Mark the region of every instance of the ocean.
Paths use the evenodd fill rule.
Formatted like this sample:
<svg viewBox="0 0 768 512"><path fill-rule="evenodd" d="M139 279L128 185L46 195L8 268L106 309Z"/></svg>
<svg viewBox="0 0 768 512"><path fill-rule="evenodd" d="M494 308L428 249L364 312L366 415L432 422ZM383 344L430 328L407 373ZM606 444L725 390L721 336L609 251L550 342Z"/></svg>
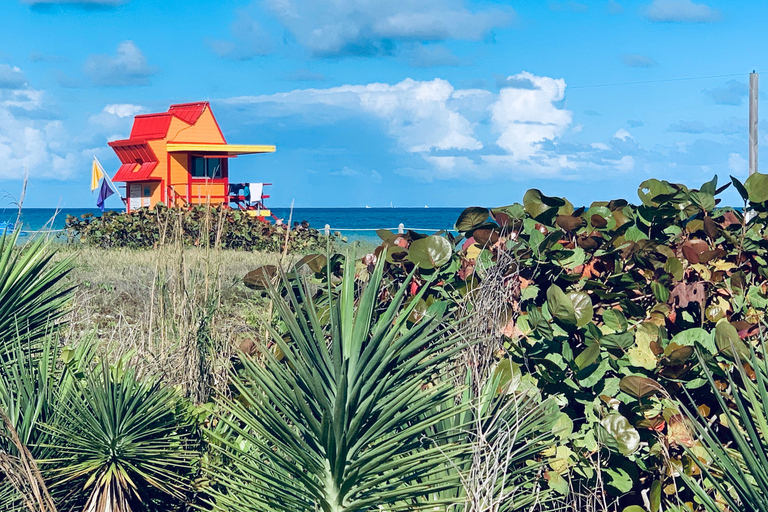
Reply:
<svg viewBox="0 0 768 512"><path fill-rule="evenodd" d="M294 208L292 221L308 221L311 227L322 230L326 224L330 225L332 232L339 231L350 240L359 240L371 242L378 240L375 229L390 229L395 231L401 223L405 228L420 231L452 230L456 220L463 209L459 208ZM79 216L88 213L100 215L100 210L93 208L66 208L61 210L40 208L26 208L22 210L21 220L22 228L28 232L63 229L67 215ZM19 210L11 208L0 209L0 222L15 222ZM287 223L289 219L290 208L272 208L273 214Z"/></svg>

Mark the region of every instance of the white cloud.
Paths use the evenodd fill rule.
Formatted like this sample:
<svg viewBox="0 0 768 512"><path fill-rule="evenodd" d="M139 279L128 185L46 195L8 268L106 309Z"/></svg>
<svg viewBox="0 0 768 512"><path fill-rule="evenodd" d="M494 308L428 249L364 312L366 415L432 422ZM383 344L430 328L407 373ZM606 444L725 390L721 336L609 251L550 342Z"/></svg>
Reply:
<svg viewBox="0 0 768 512"><path fill-rule="evenodd" d="M87 60L84 66L85 73L96 86L125 86L148 85L150 77L158 73L158 69L149 65L145 56L133 41L128 40L120 43L117 48L116 55L91 55Z"/></svg>
<svg viewBox="0 0 768 512"><path fill-rule="evenodd" d="M746 175L748 171L748 162L743 156L738 153L730 153L728 156L728 169L733 173L737 175Z"/></svg>
<svg viewBox="0 0 768 512"><path fill-rule="evenodd" d="M43 99L43 92L27 87L15 90L0 90L0 161L4 163L0 168L0 180L11 179L22 179L26 169L31 177L46 177L64 179L70 177L75 168L70 165L77 157L68 142L66 133L60 120L40 119L38 114L44 110Z"/></svg>
<svg viewBox="0 0 768 512"><path fill-rule="evenodd" d="M304 89L270 95L232 98L226 102L237 105L248 104L273 104L279 107L277 111L278 115L304 110L311 105L321 105L345 109L355 113L362 111L386 121L388 133L408 152L423 152L433 150L477 150L482 148L481 142L475 138L473 124L453 107L451 101L455 91L449 82L439 79L428 81L416 81L410 78L394 85L376 83L365 85L347 85L325 89Z"/></svg>
<svg viewBox="0 0 768 512"><path fill-rule="evenodd" d="M614 133L613 138L625 141L628 140L635 140L632 136L626 129L622 128L620 129Z"/></svg>
<svg viewBox="0 0 768 512"><path fill-rule="evenodd" d="M20 68L6 64L0 64L0 89L19 89L25 86L27 82L26 77Z"/></svg>
<svg viewBox="0 0 768 512"><path fill-rule="evenodd" d="M647 19L657 22L697 22L701 23L718 21L720 18L720 12L703 3L696 3L691 0L653 0L646 12Z"/></svg>
<svg viewBox="0 0 768 512"><path fill-rule="evenodd" d="M337 0L330 2L319 2L312 0L268 0L267 5L297 41L314 55L325 56L357 54L391 54L400 42L411 41L481 40L491 29L505 25L513 18L515 12L508 8L491 8L484 10L469 10L462 0L402 0L398 2L387 0Z"/></svg>
<svg viewBox="0 0 768 512"><path fill-rule="evenodd" d="M237 110L238 114L260 119L278 118L281 122L302 118L301 125L337 125L344 118L383 121L383 131L404 151L400 154L415 157L395 171L401 174L426 181L504 176L515 179L525 179L534 176L546 178L575 179L599 175L607 170L627 173L635 169L638 158L644 154L628 131L621 128L605 140L582 144L570 141L580 130L573 123L573 113L562 106L566 87L564 80L538 76L524 72L503 79L504 88L497 92L481 89L456 89L446 80L417 81L410 78L396 84L345 85L326 89L301 89L279 94L230 98L223 105ZM350 175L342 169L330 172ZM356 176L363 177L366 172L354 171Z"/></svg>
<svg viewBox="0 0 768 512"><path fill-rule="evenodd" d="M145 112L144 107L138 105L130 104L109 104L104 107L103 111L108 114L115 115L121 118L132 117L138 114Z"/></svg>
<svg viewBox="0 0 768 512"><path fill-rule="evenodd" d="M563 100L566 85L564 80L545 77L538 77L530 73L524 72L509 78L530 81L536 87L531 89L505 88L499 92L498 99L491 109L491 117L494 129L501 134L496 143L516 160L526 160L537 155L540 151L540 143L558 138L566 131L572 120L572 112L557 107L554 103Z"/></svg>

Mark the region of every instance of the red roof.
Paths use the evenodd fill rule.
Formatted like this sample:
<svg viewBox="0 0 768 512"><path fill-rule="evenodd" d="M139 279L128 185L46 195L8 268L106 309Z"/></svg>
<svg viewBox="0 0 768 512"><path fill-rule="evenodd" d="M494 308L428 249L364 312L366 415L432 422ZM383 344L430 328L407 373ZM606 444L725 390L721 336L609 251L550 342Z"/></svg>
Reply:
<svg viewBox="0 0 768 512"><path fill-rule="evenodd" d="M136 115L129 139L161 139L166 136L170 125L171 117L171 113L160 113L156 114Z"/></svg>
<svg viewBox="0 0 768 512"><path fill-rule="evenodd" d="M148 162L140 165L136 163L126 163L121 165L114 177L112 181L122 182L143 181L159 181L162 179L158 177L152 177L151 174L154 169L158 164L158 162Z"/></svg>
<svg viewBox="0 0 768 512"><path fill-rule="evenodd" d="M169 108L168 113L175 116L189 124L195 124L204 111L209 106L209 102L198 102L196 103L188 103L171 105Z"/></svg>

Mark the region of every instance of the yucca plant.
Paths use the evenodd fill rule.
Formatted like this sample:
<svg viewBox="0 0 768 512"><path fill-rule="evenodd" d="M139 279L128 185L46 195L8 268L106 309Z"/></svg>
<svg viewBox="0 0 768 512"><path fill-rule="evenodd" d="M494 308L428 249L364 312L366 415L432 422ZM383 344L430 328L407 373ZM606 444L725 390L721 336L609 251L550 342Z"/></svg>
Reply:
<svg viewBox="0 0 768 512"><path fill-rule="evenodd" d="M681 477L688 485L707 512L722 512L725 505L732 511L755 512L768 512L768 410L768 372L765 339L761 341L760 358L754 348L743 345L734 329L732 339L737 342L738 347L731 346L727 351L734 361L724 373L729 385L731 403L727 403L716 383L712 372L707 365L712 362L697 354L701 367L727 423L727 428L722 427L715 431L716 427L699 417L696 410L686 410L687 417L710 462L704 462L694 453L689 454L702 473L698 479L681 472ZM749 367L754 371L754 375L747 371Z"/></svg>
<svg viewBox="0 0 768 512"><path fill-rule="evenodd" d="M50 264L54 253L51 249L49 239L42 237L22 247L17 246L19 230L9 234L0 232L0 353L9 347L9 343L16 335L23 334L28 339L34 339L44 336L57 319L66 313L64 306L69 297L70 288L62 286L61 281L71 268L71 259L66 259Z"/></svg>
<svg viewBox="0 0 768 512"><path fill-rule="evenodd" d="M277 351L262 350L259 360L243 356L243 369L232 377L235 398L221 400L222 421L213 435L213 445L221 450L222 463L210 468L215 481L212 503L217 511L248 512L256 510L345 512L377 509L396 510L422 506L439 507L443 502L427 502L426 495L459 485L457 472L445 472L453 455L466 448L435 438L434 425L462 411L450 398L457 392L445 374L454 355L462 348L463 342L443 327L445 305L435 302L424 317L412 324L408 321L420 296L404 304L407 285L398 290L385 310L377 310L377 300L382 288L383 265L381 260L358 295L352 258L346 258L339 293L328 289L323 314L330 320L323 322L305 281L286 282L284 299L274 287L270 292L279 318L288 327L286 339L269 326Z"/></svg>
<svg viewBox="0 0 768 512"><path fill-rule="evenodd" d="M14 339L13 349L5 351L4 359L0 361L0 406L3 420L0 429L0 510L9 511L33 510L50 511L55 509L35 459L40 455L40 443L46 435L41 425L53 417L56 404L55 395L63 373L57 369L58 339L54 336L46 336L38 343L33 344L19 338Z"/></svg>
<svg viewBox="0 0 768 512"><path fill-rule="evenodd" d="M133 370L123 370L121 366L110 367L103 363L91 374L87 375L80 386L73 386L70 392L60 397L56 418L50 426L51 444L47 446L55 457L43 461L51 491L60 509L93 512L138 512L167 511L179 508L188 498L196 453L193 449L192 423L187 413L188 405L174 389L163 386L159 381L139 379Z"/></svg>

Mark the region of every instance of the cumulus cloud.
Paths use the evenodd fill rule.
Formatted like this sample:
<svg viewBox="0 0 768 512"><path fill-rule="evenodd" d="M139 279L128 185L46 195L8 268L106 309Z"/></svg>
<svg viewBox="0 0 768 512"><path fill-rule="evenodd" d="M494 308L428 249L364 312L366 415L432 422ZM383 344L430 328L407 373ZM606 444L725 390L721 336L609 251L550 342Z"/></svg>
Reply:
<svg viewBox="0 0 768 512"><path fill-rule="evenodd" d="M646 18L655 22L694 22L703 23L719 21L721 16L719 11L703 3L696 3L691 0L653 0L646 12Z"/></svg>
<svg viewBox="0 0 768 512"><path fill-rule="evenodd" d="M6 64L0 64L0 89L19 89L26 85L27 81L26 77L20 68Z"/></svg>
<svg viewBox="0 0 768 512"><path fill-rule="evenodd" d="M32 177L47 177L65 179L72 174L77 155L71 148L61 121L51 118L48 114L38 115L45 109L43 92L29 87L25 82L24 86L14 89L0 89L0 160L3 164L0 168L0 179L22 179L26 169Z"/></svg>
<svg viewBox="0 0 768 512"><path fill-rule="evenodd" d="M630 133L625 129L622 128L620 129L614 133L613 138L618 139L624 141L630 140L634 140L634 139Z"/></svg>
<svg viewBox="0 0 768 512"><path fill-rule="evenodd" d="M527 160L540 152L540 143L546 140L553 140L559 137L566 131L572 120L572 112L557 107L555 103L563 100L566 85L564 80L536 76L530 73L524 72L511 78L532 83L536 87L532 89L518 88L501 88L497 102L491 107L491 117L494 129L500 133L496 143L516 160Z"/></svg>
<svg viewBox="0 0 768 512"><path fill-rule="evenodd" d="M386 0L372 0L365 2L354 0L337 0L333 2L318 2L311 0L267 0L267 5L296 41L315 56L364 55L392 54L401 42L437 42L455 39L466 40L480 40L493 29L508 24L515 15L511 8L492 8L481 10L471 10L465 7L463 0L403 0L397 3Z"/></svg>
<svg viewBox="0 0 768 512"><path fill-rule="evenodd" d="M622 61L626 66L631 67L637 67L644 68L658 66L658 64L655 60L650 57L644 55L638 54L626 54L622 56Z"/></svg>
<svg viewBox="0 0 768 512"><path fill-rule="evenodd" d="M233 105L267 105L272 115L287 115L319 105L346 110L351 113L364 112L382 120L386 123L388 133L405 149L410 152L456 149L463 150L474 150L482 148L482 144L474 136L472 123L453 108L452 102L455 91L449 82L439 79L428 81L418 81L407 79L395 85L377 83L365 85L347 85L325 89L305 89L269 95L232 98L226 102Z"/></svg>
<svg viewBox="0 0 768 512"><path fill-rule="evenodd" d="M668 154L643 149L626 129L617 127L599 140L582 143L574 139L581 125L573 125L573 113L563 107L566 88L565 80L522 73L498 78L501 90L477 88L456 89L446 80L417 81L410 78L396 84L345 85L340 87L299 89L285 93L231 98L220 104L220 111L228 108L240 115L270 123L297 123L301 130L309 125L341 126L343 121L364 122L367 128L378 122L385 134L401 151L394 154L399 162L393 171L411 178L424 181L463 179L484 179L496 176L521 180L533 177L569 180L590 179L609 173L628 175L651 162L663 162ZM351 167L347 169L328 169L330 173L362 179L368 178L367 172ZM700 160L705 162L717 152L704 152Z"/></svg>
<svg viewBox="0 0 768 512"><path fill-rule="evenodd" d="M703 90L704 94L710 97L714 103L721 105L729 105L736 106L741 105L742 101L748 94L748 86L744 83L734 80L730 80L722 86L710 89Z"/></svg>
<svg viewBox="0 0 768 512"><path fill-rule="evenodd" d="M104 107L103 111L108 114L115 115L119 117L119 118L132 117L138 114L145 112L144 107L138 105L130 104L109 104Z"/></svg>
<svg viewBox="0 0 768 512"><path fill-rule="evenodd" d="M247 10L237 10L236 19L230 27L231 40L212 40L208 43L218 55L229 60L246 61L261 56L267 55L273 52L273 45L268 35Z"/></svg>
<svg viewBox="0 0 768 512"><path fill-rule="evenodd" d="M93 55L88 58L84 66L85 73L96 86L127 86L148 85L150 77L158 73L158 68L149 65L145 56L133 41L127 40L119 44L115 55Z"/></svg>

